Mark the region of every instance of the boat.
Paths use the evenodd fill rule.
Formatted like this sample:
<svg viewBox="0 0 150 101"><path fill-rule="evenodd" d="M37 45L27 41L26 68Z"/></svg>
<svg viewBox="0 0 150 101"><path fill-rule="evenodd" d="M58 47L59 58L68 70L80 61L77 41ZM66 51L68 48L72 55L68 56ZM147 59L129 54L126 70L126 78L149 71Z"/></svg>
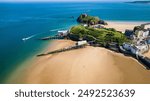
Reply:
<svg viewBox="0 0 150 101"><path fill-rule="evenodd" d="M24 38L21 40L25 41L29 39L28 38Z"/></svg>
<svg viewBox="0 0 150 101"><path fill-rule="evenodd" d="M25 41L29 39L34 37L36 35L34 35L24 38L21 39L24 41Z"/></svg>

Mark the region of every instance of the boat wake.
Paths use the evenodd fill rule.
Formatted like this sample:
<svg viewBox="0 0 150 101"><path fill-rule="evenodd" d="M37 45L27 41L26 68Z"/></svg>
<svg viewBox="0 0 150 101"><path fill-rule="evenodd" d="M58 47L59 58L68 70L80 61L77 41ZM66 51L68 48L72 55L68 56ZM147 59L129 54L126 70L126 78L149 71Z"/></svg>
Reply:
<svg viewBox="0 0 150 101"><path fill-rule="evenodd" d="M66 28L57 28L59 29L55 29L49 30L53 32L54 31L62 30Z"/></svg>
<svg viewBox="0 0 150 101"><path fill-rule="evenodd" d="M29 40L30 39L36 36L37 35L33 35L25 38L22 38L23 41Z"/></svg>

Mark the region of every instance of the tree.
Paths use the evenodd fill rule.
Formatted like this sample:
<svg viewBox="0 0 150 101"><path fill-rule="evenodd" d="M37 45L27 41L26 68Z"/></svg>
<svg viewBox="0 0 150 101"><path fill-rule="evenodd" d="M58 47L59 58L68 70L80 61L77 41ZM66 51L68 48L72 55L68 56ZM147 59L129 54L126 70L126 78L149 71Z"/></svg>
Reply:
<svg viewBox="0 0 150 101"><path fill-rule="evenodd" d="M107 34L106 33L105 40L107 42L113 42L114 37L114 33L110 32Z"/></svg>

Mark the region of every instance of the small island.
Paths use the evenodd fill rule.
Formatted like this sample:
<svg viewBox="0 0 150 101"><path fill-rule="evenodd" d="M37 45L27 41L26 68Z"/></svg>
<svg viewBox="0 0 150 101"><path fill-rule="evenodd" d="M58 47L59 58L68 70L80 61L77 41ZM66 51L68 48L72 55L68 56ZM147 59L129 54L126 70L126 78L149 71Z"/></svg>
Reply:
<svg viewBox="0 0 150 101"><path fill-rule="evenodd" d="M150 4L150 1L133 1L131 2L125 2L128 3L132 3L145 4Z"/></svg>
<svg viewBox="0 0 150 101"><path fill-rule="evenodd" d="M100 19L99 17L87 15L88 14L82 14L77 18L77 22L86 24L91 25L100 24L107 25L107 23L105 21Z"/></svg>

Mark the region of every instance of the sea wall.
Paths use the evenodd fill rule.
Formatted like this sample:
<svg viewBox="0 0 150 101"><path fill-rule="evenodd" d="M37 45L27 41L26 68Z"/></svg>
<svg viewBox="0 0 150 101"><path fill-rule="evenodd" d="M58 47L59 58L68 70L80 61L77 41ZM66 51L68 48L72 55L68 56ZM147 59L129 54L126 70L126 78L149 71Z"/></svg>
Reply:
<svg viewBox="0 0 150 101"><path fill-rule="evenodd" d="M139 60L138 58L139 62L141 62L146 68L146 69L150 70L150 59L148 57L138 56Z"/></svg>

